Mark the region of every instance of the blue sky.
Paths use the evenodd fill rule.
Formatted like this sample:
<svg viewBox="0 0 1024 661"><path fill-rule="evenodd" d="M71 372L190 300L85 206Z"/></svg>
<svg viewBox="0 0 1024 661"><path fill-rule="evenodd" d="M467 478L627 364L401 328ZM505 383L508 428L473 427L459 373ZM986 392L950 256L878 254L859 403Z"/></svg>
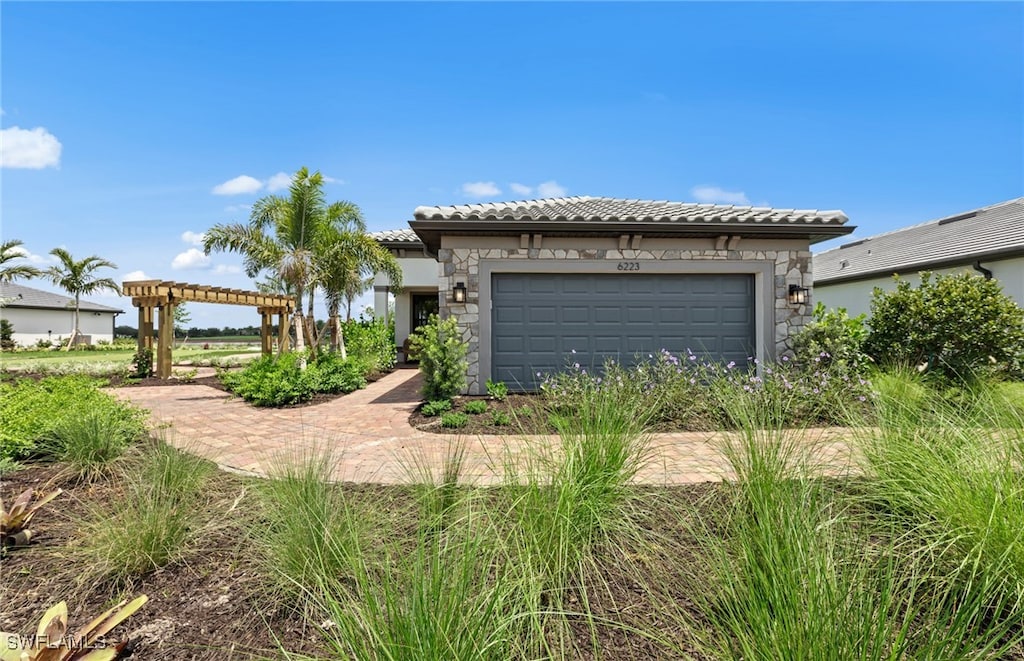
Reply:
<svg viewBox="0 0 1024 661"><path fill-rule="evenodd" d="M0 7L0 98L3 154L0 175L0 235L23 240L37 263L58 244L78 256L98 254L118 263L117 279L131 274L233 287L251 287L233 254L200 259L191 240L215 223L247 220L247 206L304 165L328 175L327 197L359 203L372 230L403 227L417 205L520 199L565 194L754 204L844 210L862 237L1024 195L1024 3L716 3L460 3L372 4L344 3L4 3ZM193 305L193 325L255 324L256 314L244 308Z"/></svg>

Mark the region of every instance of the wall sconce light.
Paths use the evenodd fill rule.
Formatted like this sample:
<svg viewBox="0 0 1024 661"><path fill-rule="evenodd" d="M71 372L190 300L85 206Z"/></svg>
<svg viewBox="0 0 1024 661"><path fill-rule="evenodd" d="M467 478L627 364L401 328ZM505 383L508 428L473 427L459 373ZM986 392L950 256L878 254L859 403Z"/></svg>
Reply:
<svg viewBox="0 0 1024 661"><path fill-rule="evenodd" d="M809 289L795 284L790 284L788 292L788 300L791 305L802 305L807 303Z"/></svg>
<svg viewBox="0 0 1024 661"><path fill-rule="evenodd" d="M464 282L457 282L453 289L453 301L456 303L466 303L467 289Z"/></svg>

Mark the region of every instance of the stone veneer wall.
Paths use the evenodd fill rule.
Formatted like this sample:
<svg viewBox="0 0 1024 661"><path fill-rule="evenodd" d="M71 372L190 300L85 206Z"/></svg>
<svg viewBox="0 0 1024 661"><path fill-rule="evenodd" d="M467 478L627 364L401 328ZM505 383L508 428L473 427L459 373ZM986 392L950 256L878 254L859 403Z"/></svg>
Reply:
<svg viewBox="0 0 1024 661"><path fill-rule="evenodd" d="M543 260L552 262L598 260L618 261L631 260L653 260L662 262L700 260L733 261L752 261L774 263L774 333L776 356L792 355L790 337L804 327L810 320L813 304L809 296L807 305L793 306L788 303L788 288L790 284L797 284L810 289L812 285L811 254L809 250L793 246L794 241L744 240L755 245L756 249L721 250L693 245L702 243L714 245L714 241L645 239L644 243L659 245L683 244L688 248L617 249L587 248L442 247L438 252L440 313L444 317L455 315L458 319L463 339L469 344L467 381L469 394L483 394L485 382L491 375L480 375L480 314L490 312L480 308L480 260ZM467 288L466 304L453 303L451 292L457 282L464 282ZM545 238L544 242L553 244L566 242ZM778 249L761 249L777 243ZM586 243L581 239L573 239L576 245Z"/></svg>

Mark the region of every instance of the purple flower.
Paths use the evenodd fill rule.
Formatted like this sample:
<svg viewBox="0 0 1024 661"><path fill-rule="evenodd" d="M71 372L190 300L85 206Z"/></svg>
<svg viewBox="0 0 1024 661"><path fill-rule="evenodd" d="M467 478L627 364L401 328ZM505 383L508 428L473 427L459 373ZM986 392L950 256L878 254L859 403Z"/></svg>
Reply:
<svg viewBox="0 0 1024 661"><path fill-rule="evenodd" d="M866 401L866 397L862 395L858 398L860 402L864 402Z"/></svg>
<svg viewBox="0 0 1024 661"><path fill-rule="evenodd" d="M689 356L689 360L692 361L696 361L697 359L697 357L693 354L691 353Z"/></svg>
<svg viewBox="0 0 1024 661"><path fill-rule="evenodd" d="M788 362L789 361L789 357L787 356L783 356L782 359L784 362Z"/></svg>
<svg viewBox="0 0 1024 661"><path fill-rule="evenodd" d="M727 368L729 369L733 369L736 365L735 361L731 361L727 364Z"/></svg>

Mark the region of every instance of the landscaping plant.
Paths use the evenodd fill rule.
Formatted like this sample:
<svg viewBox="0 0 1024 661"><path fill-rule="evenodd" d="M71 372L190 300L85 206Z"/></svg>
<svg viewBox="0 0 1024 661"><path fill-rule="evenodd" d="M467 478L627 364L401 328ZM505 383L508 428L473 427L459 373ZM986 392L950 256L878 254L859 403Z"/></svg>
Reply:
<svg viewBox="0 0 1024 661"><path fill-rule="evenodd" d="M448 428L460 428L465 426L468 424L469 418L466 413L458 412L448 412L441 414L441 427Z"/></svg>
<svg viewBox="0 0 1024 661"><path fill-rule="evenodd" d="M74 633L68 633L68 615L67 604L63 601L47 610L39 622L35 636L26 637L16 634L0 632L0 638L5 642L0 653L0 661L114 661L131 655L127 649L130 640L124 639L114 644L98 644L103 637L124 621L136 613L149 600L145 594L131 600L123 600Z"/></svg>
<svg viewBox="0 0 1024 661"><path fill-rule="evenodd" d="M1003 291L998 281L964 273L936 276L924 271L918 288L898 277L895 291L886 292L876 287L871 301L870 331L864 349L882 366L919 366L948 379L963 381L979 371L992 370L1009 371L1019 364L1024 351L1024 311Z"/></svg>
<svg viewBox="0 0 1024 661"><path fill-rule="evenodd" d="M130 444L140 438L140 429L129 421L111 417L104 411L89 410L79 416L62 418L56 423L39 443L38 449L47 458L64 463L66 470L79 479L89 481L109 474L112 469L112 462L123 454Z"/></svg>
<svg viewBox="0 0 1024 661"><path fill-rule="evenodd" d="M19 495L8 510L5 506L3 501L0 497L0 554L4 553L8 548L13 547L27 546L31 539L32 533L28 526L39 509L61 494L62 490L58 489L33 501L35 494L34 490L28 489Z"/></svg>
<svg viewBox="0 0 1024 661"><path fill-rule="evenodd" d="M422 415L429 417L435 417L451 410L453 405L451 399L441 399L426 402L421 409Z"/></svg>
<svg viewBox="0 0 1024 661"><path fill-rule="evenodd" d="M508 387L505 383L500 381L496 382L490 379L488 379L485 384L486 390L489 396L498 401L502 401L508 396Z"/></svg>
<svg viewBox="0 0 1024 661"><path fill-rule="evenodd" d="M487 401L479 400L472 400L465 403L463 409L467 414L477 415L485 413L488 409Z"/></svg>
<svg viewBox="0 0 1024 661"><path fill-rule="evenodd" d="M147 449L135 461L124 467L122 481L125 486L123 497L110 507L93 509L83 524L80 537L72 546L72 550L88 567L81 577L84 581L120 587L148 573L186 556L202 538L205 528L210 522L206 499L206 484L214 469L214 464L160 442Z"/></svg>
<svg viewBox="0 0 1024 661"><path fill-rule="evenodd" d="M423 395L426 400L450 399L462 392L466 386L467 361L468 343L463 339L456 318L452 316L442 319L436 315L431 315L429 322L418 328L410 337L412 349L418 357L420 369L424 376Z"/></svg>
<svg viewBox="0 0 1024 661"><path fill-rule="evenodd" d="M866 322L867 315L863 314L850 318L845 308L828 309L819 301L813 309L812 321L792 337L796 364L807 371L824 370L835 376L860 377L864 375L870 360L863 347L868 336Z"/></svg>

